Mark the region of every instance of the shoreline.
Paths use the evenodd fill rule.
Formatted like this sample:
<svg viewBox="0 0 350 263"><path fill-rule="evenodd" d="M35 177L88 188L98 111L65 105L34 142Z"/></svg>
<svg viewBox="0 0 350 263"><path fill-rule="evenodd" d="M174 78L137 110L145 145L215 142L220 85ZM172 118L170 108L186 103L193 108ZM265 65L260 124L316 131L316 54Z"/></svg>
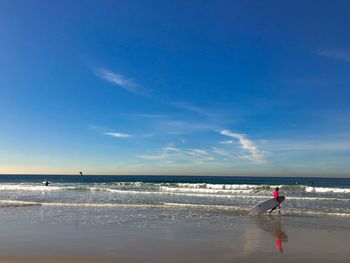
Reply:
<svg viewBox="0 0 350 263"><path fill-rule="evenodd" d="M80 257L73 257L75 258L69 257L47 257L43 258L39 257L18 257L14 256L16 257L0 257L0 262L3 263L57 263L61 262L68 263L85 263L83 262L90 263L95 263L99 262L104 263L117 263L114 261L108 261L99 259L95 259Z"/></svg>

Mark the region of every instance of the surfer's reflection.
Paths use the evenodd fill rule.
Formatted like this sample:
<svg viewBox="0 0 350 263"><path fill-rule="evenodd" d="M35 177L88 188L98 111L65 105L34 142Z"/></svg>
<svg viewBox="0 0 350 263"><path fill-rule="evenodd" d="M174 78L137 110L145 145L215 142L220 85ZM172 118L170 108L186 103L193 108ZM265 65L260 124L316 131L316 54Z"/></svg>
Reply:
<svg viewBox="0 0 350 263"><path fill-rule="evenodd" d="M281 216L274 217L261 215L261 216L252 217L253 220L256 225L263 230L271 234L273 234L276 248L282 253L283 253L283 243L288 241L288 236L286 232L282 230L282 220Z"/></svg>

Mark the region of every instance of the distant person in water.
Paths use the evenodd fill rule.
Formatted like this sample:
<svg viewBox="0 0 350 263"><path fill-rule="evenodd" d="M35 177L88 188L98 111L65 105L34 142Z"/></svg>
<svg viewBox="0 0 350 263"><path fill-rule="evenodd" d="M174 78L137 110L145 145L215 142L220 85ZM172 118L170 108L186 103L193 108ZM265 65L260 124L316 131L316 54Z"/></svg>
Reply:
<svg viewBox="0 0 350 263"><path fill-rule="evenodd" d="M45 184L45 186L48 186L49 185L49 181L46 181Z"/></svg>
<svg viewBox="0 0 350 263"><path fill-rule="evenodd" d="M280 212L280 204L282 200L280 199L279 192L279 187L276 187L274 193L273 192L273 197L278 201L278 205L273 208L269 211L269 213L270 215L272 211L274 211L278 206L279 210L279 214Z"/></svg>

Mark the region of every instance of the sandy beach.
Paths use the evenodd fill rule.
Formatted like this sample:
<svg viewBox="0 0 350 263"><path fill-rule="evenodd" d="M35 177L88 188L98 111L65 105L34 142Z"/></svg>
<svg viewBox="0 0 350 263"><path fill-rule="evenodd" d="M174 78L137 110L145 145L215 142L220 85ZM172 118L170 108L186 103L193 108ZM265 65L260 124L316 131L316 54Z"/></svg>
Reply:
<svg viewBox="0 0 350 263"><path fill-rule="evenodd" d="M0 223L0 262L126 262L285 262L348 262L349 257L350 227L348 219L340 217L297 217L280 215L252 217L231 212L209 211L191 211L191 218L185 217L188 211L184 209L174 209L165 211L159 208L137 209L120 208L120 214L127 214L134 220L124 221L114 217L114 223L96 223L83 221L84 215L75 214L74 220L68 220L69 209L59 216L63 217L58 222L50 213L52 208L36 206L24 208L2 208ZM158 215L159 220L154 221L151 215ZM57 217L63 211L58 211Z"/></svg>

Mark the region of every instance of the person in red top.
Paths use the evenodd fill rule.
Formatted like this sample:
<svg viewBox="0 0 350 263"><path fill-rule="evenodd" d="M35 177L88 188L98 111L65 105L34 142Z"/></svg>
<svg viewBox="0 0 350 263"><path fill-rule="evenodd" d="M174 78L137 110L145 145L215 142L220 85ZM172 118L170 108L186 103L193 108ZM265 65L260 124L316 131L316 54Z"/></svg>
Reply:
<svg viewBox="0 0 350 263"><path fill-rule="evenodd" d="M274 193L273 192L273 197L276 199L278 199L279 195L279 187L276 187Z"/></svg>
<svg viewBox="0 0 350 263"><path fill-rule="evenodd" d="M279 203L276 207L272 208L269 212L270 215L272 211L274 211L278 206L279 210L279 214L280 212L280 204L281 202L279 196L279 187L276 187L274 192L273 195L274 198L277 199L277 200Z"/></svg>

